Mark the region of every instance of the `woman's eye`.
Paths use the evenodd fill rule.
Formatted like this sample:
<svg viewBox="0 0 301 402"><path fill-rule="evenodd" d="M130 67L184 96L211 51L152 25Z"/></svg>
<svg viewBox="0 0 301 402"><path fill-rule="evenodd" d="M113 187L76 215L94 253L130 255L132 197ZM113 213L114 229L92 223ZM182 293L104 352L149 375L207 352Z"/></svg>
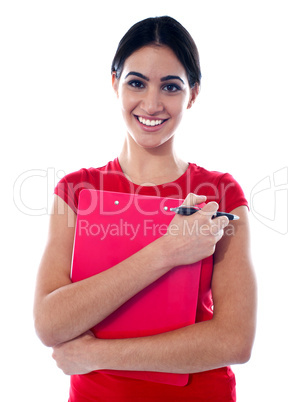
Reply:
<svg viewBox="0 0 301 402"><path fill-rule="evenodd" d="M168 84L164 86L163 89L164 90L168 92L176 92L180 90L181 89L178 85L174 84Z"/></svg>
<svg viewBox="0 0 301 402"><path fill-rule="evenodd" d="M144 88L144 84L140 81L138 80L133 80L128 83L131 87L136 88Z"/></svg>

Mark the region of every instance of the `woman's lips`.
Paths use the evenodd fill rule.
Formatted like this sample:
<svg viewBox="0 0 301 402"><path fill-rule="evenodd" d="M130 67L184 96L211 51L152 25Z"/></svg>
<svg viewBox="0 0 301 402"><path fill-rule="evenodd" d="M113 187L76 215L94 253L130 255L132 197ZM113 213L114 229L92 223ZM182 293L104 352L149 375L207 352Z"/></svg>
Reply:
<svg viewBox="0 0 301 402"><path fill-rule="evenodd" d="M156 131L162 128L162 126L166 123L168 119L151 118L149 117L139 116L135 115L136 118L139 124L144 130L149 131Z"/></svg>

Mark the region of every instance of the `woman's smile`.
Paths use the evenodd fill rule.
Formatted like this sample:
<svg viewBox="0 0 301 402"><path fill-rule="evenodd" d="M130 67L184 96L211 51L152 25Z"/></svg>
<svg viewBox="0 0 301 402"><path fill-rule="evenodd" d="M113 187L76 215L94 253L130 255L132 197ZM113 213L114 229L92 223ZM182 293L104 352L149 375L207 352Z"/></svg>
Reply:
<svg viewBox="0 0 301 402"><path fill-rule="evenodd" d="M150 126L157 126L162 124L162 123L167 120L159 119L161 120L156 119L156 120L149 118L146 117L146 118L140 116L136 116L139 122L143 124L143 125Z"/></svg>
<svg viewBox="0 0 301 402"><path fill-rule="evenodd" d="M161 119L144 116L138 116L134 115L135 119L136 118L139 125L142 129L148 132L152 132L159 131L165 124L168 120L169 119Z"/></svg>

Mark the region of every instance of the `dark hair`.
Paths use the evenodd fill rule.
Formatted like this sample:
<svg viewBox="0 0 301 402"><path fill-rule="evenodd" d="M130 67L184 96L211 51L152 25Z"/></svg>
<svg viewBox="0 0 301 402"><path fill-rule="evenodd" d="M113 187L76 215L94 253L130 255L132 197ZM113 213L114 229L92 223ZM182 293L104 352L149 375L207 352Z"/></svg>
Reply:
<svg viewBox="0 0 301 402"><path fill-rule="evenodd" d="M112 63L111 72L116 73L116 77L120 79L124 65L126 59L137 50L145 46L155 44L168 46L175 54L186 70L190 87L192 88L196 83L200 84L201 74L198 51L195 43L188 31L176 20L167 16L162 17L148 18L139 22L132 26L120 41L114 58Z"/></svg>

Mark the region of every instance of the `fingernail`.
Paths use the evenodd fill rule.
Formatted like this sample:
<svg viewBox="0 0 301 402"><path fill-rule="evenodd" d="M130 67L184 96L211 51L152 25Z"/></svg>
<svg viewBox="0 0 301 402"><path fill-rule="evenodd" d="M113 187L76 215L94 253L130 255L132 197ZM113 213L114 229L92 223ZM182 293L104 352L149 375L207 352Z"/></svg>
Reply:
<svg viewBox="0 0 301 402"><path fill-rule="evenodd" d="M229 224L229 220L227 219L223 219L222 224L223 229L225 227Z"/></svg>

